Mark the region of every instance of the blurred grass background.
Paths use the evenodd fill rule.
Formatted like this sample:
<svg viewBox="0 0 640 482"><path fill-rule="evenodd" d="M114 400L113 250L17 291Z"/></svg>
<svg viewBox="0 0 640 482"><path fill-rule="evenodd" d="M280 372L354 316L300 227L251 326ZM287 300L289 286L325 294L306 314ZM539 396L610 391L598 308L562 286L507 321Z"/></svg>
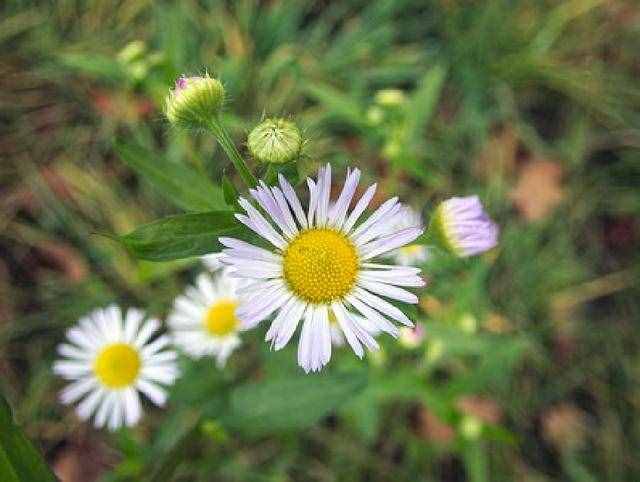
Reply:
<svg viewBox="0 0 640 482"><path fill-rule="evenodd" d="M207 70L224 81L230 99L226 117L239 145L262 114L294 116L311 140L302 174L311 173L318 162L357 166L388 195L396 194L420 210L450 195L478 193L503 229L499 249L475 260L455 261L435 256L424 267L430 282L415 316L426 325L427 339L414 349L384 339L382 354L366 358L369 383L361 394L311 428L256 433L223 429L212 417L171 481L225 480L640 481L639 289L640 191L639 74L640 6L634 1L593 0L381 1L213 1L154 2L142 0L37 2L6 0L0 8L0 365L0 388L15 408L18 420L64 481L142 480L185 423L176 407L190 404L190 388L202 398L222 381L243 377L252 363L252 378L297 372L293 348L269 355L257 329L222 374L206 364L177 391L170 412L151 411L142 427L115 435L94 431L55 400L61 384L49 371L64 329L93 307L115 301L165 315L174 297L198 270L196 261L156 263L138 261L100 233L124 233L159 216L180 212L167 196L124 163L113 147L118 138L148 158L187 165L217 181L232 169L212 138L170 131L161 114L162 101L177 75ZM342 349L330 368L358 366L352 354ZM382 89L402 90L390 100Z"/></svg>

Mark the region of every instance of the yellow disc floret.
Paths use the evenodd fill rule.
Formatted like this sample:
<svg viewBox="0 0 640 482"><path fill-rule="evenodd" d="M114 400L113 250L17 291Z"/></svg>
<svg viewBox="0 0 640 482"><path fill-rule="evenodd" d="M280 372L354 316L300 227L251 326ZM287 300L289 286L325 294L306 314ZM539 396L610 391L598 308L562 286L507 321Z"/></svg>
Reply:
<svg viewBox="0 0 640 482"><path fill-rule="evenodd" d="M236 310L238 303L232 299L221 299L211 306L206 312L203 321L204 326L210 335L219 337L227 335L235 331L238 325L238 320L236 316Z"/></svg>
<svg viewBox="0 0 640 482"><path fill-rule="evenodd" d="M131 385L135 380L140 372L141 360L137 350L128 344L124 343L114 343L108 345L100 351L94 362L94 373L101 383L107 387L113 389L120 389Z"/></svg>
<svg viewBox="0 0 640 482"><path fill-rule="evenodd" d="M350 292L355 283L358 269L358 258L356 250L352 242L341 233L331 229L310 229L301 233L295 238L291 242L284 252L284 277L289 287L297 296L311 303L326 303L341 298Z"/></svg>

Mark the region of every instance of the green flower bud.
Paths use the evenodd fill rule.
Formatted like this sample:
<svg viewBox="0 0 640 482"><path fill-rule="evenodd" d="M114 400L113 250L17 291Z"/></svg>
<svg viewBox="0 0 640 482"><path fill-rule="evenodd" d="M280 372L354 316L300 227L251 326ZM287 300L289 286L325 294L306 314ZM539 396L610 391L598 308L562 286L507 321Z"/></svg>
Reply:
<svg viewBox="0 0 640 482"><path fill-rule="evenodd" d="M470 440L477 440L482 433L483 428L483 424L481 420L476 417L472 415L465 415L462 419L460 423L459 429L461 434L465 439Z"/></svg>
<svg viewBox="0 0 640 482"><path fill-rule="evenodd" d="M252 156L258 161L268 163L285 163L297 159L300 155L303 144L303 142L300 132L294 122L280 118L274 118L272 119L266 119L256 126L250 133L247 140L247 146Z"/></svg>
<svg viewBox="0 0 640 482"><path fill-rule="evenodd" d="M374 99L377 104L384 107L396 107L401 105L405 102L406 98L405 94L402 90L396 89L384 89L377 92Z"/></svg>
<svg viewBox="0 0 640 482"><path fill-rule="evenodd" d="M168 95L165 102L165 115L170 122L178 127L189 128L206 128L211 120L217 116L223 105L225 93L224 88L219 80L206 75L202 77L187 77L181 76L176 82L175 87Z"/></svg>

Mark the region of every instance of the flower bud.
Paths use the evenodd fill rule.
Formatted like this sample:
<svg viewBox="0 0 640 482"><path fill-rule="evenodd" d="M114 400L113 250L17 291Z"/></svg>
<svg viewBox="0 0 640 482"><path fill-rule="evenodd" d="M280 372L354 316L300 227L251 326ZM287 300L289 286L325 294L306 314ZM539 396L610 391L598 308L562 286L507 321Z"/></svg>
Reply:
<svg viewBox="0 0 640 482"><path fill-rule="evenodd" d="M465 439L470 440L477 440L482 433L483 427L483 422L478 418L472 415L465 415L462 419L459 427L460 433Z"/></svg>
<svg viewBox="0 0 640 482"><path fill-rule="evenodd" d="M488 216L477 196L453 197L441 203L437 208L433 216L429 229L430 236L445 249L459 257L466 257L482 253L496 246L498 238L499 228Z"/></svg>
<svg viewBox="0 0 640 482"><path fill-rule="evenodd" d="M208 123L220 112L224 101L224 88L219 80L206 75L201 77L188 77L182 76L175 82L175 87L168 95L165 102L165 115L170 122L178 127L191 128L206 128Z"/></svg>
<svg viewBox="0 0 640 482"><path fill-rule="evenodd" d="M303 144L303 141L300 133L294 122L280 118L270 118L264 120L253 129L248 136L247 143L248 148L252 156L258 161L268 163L285 163L297 159L300 155Z"/></svg>
<svg viewBox="0 0 640 482"><path fill-rule="evenodd" d="M377 92L374 99L377 104L384 107L396 107L401 105L405 102L406 98L405 94L402 90L398 89L384 89Z"/></svg>

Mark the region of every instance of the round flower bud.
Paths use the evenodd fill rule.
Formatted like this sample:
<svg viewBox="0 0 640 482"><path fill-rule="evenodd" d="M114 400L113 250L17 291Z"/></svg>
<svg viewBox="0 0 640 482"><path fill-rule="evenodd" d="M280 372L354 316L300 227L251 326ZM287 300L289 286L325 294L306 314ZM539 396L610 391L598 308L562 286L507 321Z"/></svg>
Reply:
<svg viewBox="0 0 640 482"><path fill-rule="evenodd" d="M247 140L247 146L252 156L258 161L268 163L284 163L295 160L299 157L303 145L303 141L300 133L296 125L291 121L280 118L274 118L265 120L256 126L250 133Z"/></svg>
<svg viewBox="0 0 640 482"><path fill-rule="evenodd" d="M219 80L206 75L201 77L188 77L182 76L175 82L175 88L171 90L165 101L165 115L170 122L178 127L191 128L206 128L208 122L216 116L222 108L225 93L224 88Z"/></svg>
<svg viewBox="0 0 640 482"><path fill-rule="evenodd" d="M384 107L396 107L401 105L405 102L406 98L405 94L402 90L396 89L384 89L377 92L374 99L377 104Z"/></svg>
<svg viewBox="0 0 640 482"><path fill-rule="evenodd" d="M499 228L488 216L477 196L454 197L443 202L437 207L432 219L429 229L429 233L433 240L446 250L459 257L466 257L482 253L496 246L498 238Z"/></svg>

